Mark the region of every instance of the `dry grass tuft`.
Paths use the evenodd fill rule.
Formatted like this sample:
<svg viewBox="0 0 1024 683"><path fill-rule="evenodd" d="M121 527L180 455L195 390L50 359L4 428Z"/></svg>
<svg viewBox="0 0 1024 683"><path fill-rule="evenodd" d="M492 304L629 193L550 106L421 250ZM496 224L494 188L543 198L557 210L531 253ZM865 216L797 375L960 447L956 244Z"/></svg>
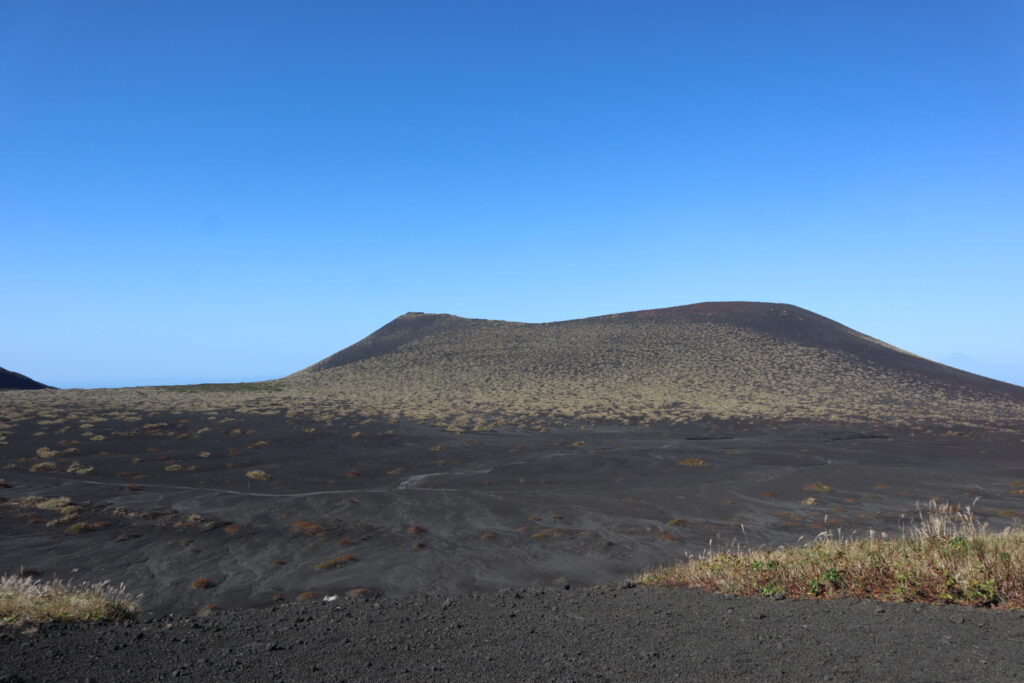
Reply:
<svg viewBox="0 0 1024 683"><path fill-rule="evenodd" d="M55 621L99 621L132 619L139 613L141 596L129 594L124 585L112 586L108 582L92 583L55 580L47 582L37 580L29 576L2 576L0 580L0 623L50 622Z"/></svg>
<svg viewBox="0 0 1024 683"><path fill-rule="evenodd" d="M678 464L682 466L691 467L708 467L709 463L703 458L691 457L679 461Z"/></svg>
<svg viewBox="0 0 1024 683"><path fill-rule="evenodd" d="M85 475L94 471L96 467L84 465L77 461L73 461L65 470L69 473L80 475Z"/></svg>
<svg viewBox="0 0 1024 683"><path fill-rule="evenodd" d="M271 475L268 474L265 470L259 469L254 469L246 472L245 477L255 480L266 481L271 479Z"/></svg>
<svg viewBox="0 0 1024 683"><path fill-rule="evenodd" d="M695 587L710 591L749 595L783 595L795 598L832 598L855 597L889 601L931 602L1024 609L1024 529L1008 528L995 534L975 518L971 509L933 502L920 511L918 522L896 540L872 534L867 538L844 537L837 533L825 532L806 545L772 550L761 550L716 552L710 549L687 562L646 573L637 579L638 583L657 586Z"/></svg>
<svg viewBox="0 0 1024 683"><path fill-rule="evenodd" d="M357 558L352 554L346 554L339 557L333 557L323 561L315 565L314 569L322 571L338 568L348 563L357 561Z"/></svg>
<svg viewBox="0 0 1024 683"><path fill-rule="evenodd" d="M293 531L307 535L312 536L324 533L328 530L322 525L311 521L303 520L298 520L292 523L292 527Z"/></svg>

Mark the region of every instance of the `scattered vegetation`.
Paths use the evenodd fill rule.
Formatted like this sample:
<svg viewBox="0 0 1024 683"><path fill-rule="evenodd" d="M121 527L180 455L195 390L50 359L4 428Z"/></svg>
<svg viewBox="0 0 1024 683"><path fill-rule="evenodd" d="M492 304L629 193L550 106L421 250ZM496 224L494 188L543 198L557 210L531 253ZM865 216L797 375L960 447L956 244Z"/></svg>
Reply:
<svg viewBox="0 0 1024 683"><path fill-rule="evenodd" d="M141 596L129 594L124 585L113 586L106 582L92 583L57 580L41 581L29 576L0 576L0 623L19 623L65 621L95 621L132 619L139 613Z"/></svg>
<svg viewBox="0 0 1024 683"><path fill-rule="evenodd" d="M263 391L276 392L282 389L272 382L253 382L251 383L207 383L188 385L171 385L156 387L162 391L188 393L231 393Z"/></svg>
<svg viewBox="0 0 1024 683"><path fill-rule="evenodd" d="M781 595L797 598L829 598L858 597L890 601L934 602L1024 609L1024 528L1008 528L998 533L990 532L986 524L978 521L971 509L933 502L920 513L918 522L897 539L873 534L866 538L844 537L837 533L825 532L806 545L768 550L743 551L735 548L725 552L708 551L684 563L646 573L637 580L647 585L692 587L711 591L750 595Z"/></svg>

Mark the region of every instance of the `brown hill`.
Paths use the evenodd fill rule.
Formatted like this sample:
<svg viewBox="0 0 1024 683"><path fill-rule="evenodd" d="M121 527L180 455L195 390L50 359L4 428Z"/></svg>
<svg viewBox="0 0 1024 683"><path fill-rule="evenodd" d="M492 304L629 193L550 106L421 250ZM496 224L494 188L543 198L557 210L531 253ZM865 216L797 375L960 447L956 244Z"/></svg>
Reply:
<svg viewBox="0 0 1024 683"><path fill-rule="evenodd" d="M472 424L481 414L532 418L544 416L620 421L689 420L702 417L768 420L812 419L898 423L931 422L985 423L1024 420L1024 388L981 377L918 357L792 304L715 302L542 324L530 324L417 313L406 313L359 342L286 379L286 383L341 397L364 409Z"/></svg>
<svg viewBox="0 0 1024 683"><path fill-rule="evenodd" d="M11 389L45 389L50 387L19 373L0 368L0 390Z"/></svg>

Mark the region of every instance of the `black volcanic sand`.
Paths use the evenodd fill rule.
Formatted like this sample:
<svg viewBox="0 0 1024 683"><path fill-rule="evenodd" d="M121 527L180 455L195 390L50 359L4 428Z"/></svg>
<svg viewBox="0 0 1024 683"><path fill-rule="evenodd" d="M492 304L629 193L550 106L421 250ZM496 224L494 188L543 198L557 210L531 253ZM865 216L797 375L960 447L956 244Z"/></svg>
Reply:
<svg viewBox="0 0 1024 683"><path fill-rule="evenodd" d="M123 625L118 624L0 628L0 681L246 681L675 681L679 680L816 681L1006 681L1024 678L1024 613L955 607L843 601L806 601L736 598L679 590L601 588L564 590L550 587L457 596L415 596L300 604Z"/></svg>
<svg viewBox="0 0 1024 683"><path fill-rule="evenodd" d="M667 426L561 428L546 432L515 430L457 433L417 423L379 423L348 416L326 424L277 414L209 413L150 415L138 422L23 420L9 428L8 443L0 447L0 496L0 575L31 568L41 575L121 582L141 594L148 616L191 615L207 604L233 608L269 605L313 591L319 598L366 586L387 596L484 592L508 586L578 586L616 582L652 566L677 560L713 544L788 545L826 530L896 532L914 516L916 504L935 498L971 505L996 528L1017 522L1024 509L1024 448L1019 431L877 431L831 425L796 425L774 428L713 423ZM82 508L78 520L51 524L61 513L18 504L25 496L66 497ZM64 450L54 458L37 457L41 446ZM254 468L266 471L269 481L246 477ZM211 589L192 588L198 577L213 581ZM315 569L317 564L338 557L335 568ZM57 472L28 470L52 462Z"/></svg>

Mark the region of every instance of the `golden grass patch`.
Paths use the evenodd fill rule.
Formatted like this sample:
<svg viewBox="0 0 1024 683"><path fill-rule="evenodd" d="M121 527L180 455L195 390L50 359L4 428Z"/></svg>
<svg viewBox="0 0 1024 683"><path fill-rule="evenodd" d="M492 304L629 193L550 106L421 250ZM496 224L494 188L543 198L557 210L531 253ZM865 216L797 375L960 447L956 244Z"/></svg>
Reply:
<svg viewBox="0 0 1024 683"><path fill-rule="evenodd" d="M833 532L824 532L805 545L768 550L747 550L707 551L683 563L645 573L636 580L646 585L686 587L744 595L783 595L793 598L832 598L855 597L887 601L928 602L1024 609L1024 528L1009 528L995 534L975 518L972 510L933 501L920 512L918 523L897 539L873 534L865 538L845 537Z"/></svg>
<svg viewBox="0 0 1024 683"><path fill-rule="evenodd" d="M0 580L0 623L27 623L61 621L90 621L121 620L134 618L139 613L141 596L129 594L124 585L113 586L107 582L92 583L57 580L49 581L40 581L28 576L2 576Z"/></svg>

